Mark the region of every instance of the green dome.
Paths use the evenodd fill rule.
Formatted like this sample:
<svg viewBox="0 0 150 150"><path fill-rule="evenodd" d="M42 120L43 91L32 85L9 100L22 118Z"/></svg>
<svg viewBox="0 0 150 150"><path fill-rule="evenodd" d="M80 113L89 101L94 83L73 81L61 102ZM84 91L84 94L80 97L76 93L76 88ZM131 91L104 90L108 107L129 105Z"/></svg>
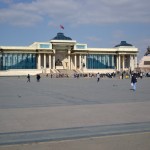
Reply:
<svg viewBox="0 0 150 150"><path fill-rule="evenodd" d="M61 32L57 33L56 37L55 37L51 40L73 40L69 37L64 36L64 33L59 33Z"/></svg>
<svg viewBox="0 0 150 150"><path fill-rule="evenodd" d="M126 46L134 46L131 44L126 43L126 41L120 41L122 42L114 47Z"/></svg>

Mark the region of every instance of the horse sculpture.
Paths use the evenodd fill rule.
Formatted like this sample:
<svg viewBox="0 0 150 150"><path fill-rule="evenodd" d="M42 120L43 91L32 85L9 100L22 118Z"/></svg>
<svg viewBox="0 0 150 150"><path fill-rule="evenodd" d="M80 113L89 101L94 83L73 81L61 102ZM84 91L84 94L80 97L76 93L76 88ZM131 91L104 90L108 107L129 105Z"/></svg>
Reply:
<svg viewBox="0 0 150 150"><path fill-rule="evenodd" d="M146 56L150 54L150 46L148 46L146 53L143 55Z"/></svg>

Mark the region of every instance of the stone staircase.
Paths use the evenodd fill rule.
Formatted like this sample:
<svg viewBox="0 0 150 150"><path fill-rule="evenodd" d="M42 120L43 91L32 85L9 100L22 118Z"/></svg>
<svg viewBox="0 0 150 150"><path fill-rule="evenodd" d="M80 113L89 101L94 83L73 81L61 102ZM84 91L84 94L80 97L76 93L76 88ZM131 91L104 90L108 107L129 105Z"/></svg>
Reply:
<svg viewBox="0 0 150 150"><path fill-rule="evenodd" d="M62 69L58 69L57 71L61 74L66 74L70 77L72 77L74 74L75 73L77 72L74 70Z"/></svg>

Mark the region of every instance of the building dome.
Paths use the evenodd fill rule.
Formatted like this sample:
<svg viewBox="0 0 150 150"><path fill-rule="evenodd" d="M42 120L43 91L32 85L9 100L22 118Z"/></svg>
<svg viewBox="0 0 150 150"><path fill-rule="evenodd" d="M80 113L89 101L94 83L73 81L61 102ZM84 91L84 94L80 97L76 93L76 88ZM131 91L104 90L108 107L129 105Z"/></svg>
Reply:
<svg viewBox="0 0 150 150"><path fill-rule="evenodd" d="M64 36L64 33L59 33L61 32L57 33L57 35L51 40L73 40L69 37Z"/></svg>
<svg viewBox="0 0 150 150"><path fill-rule="evenodd" d="M126 43L126 41L120 41L122 42L114 47L126 46L134 46L131 44Z"/></svg>

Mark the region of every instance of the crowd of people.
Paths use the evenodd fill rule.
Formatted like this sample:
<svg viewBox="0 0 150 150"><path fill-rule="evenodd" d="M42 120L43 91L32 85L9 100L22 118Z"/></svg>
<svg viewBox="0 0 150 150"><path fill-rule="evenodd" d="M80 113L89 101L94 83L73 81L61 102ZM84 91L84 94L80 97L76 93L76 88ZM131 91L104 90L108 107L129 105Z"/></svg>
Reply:
<svg viewBox="0 0 150 150"><path fill-rule="evenodd" d="M55 78L67 78L71 77L76 78L88 78L86 77L91 78L95 78L96 76L97 82L98 84L101 78L120 78L118 79L130 78L131 80L131 86L133 91L136 91L136 88L137 78L141 78L142 79L144 77L150 77L150 73L134 72L128 72L122 71L124 72L118 72L114 73L116 72L108 73L98 73L100 72L96 73L74 73L74 74L70 76L67 74L61 74L63 73L55 74L46 74L46 77ZM41 76L40 74L37 74L36 77L37 82L40 82ZM30 82L30 74L28 74L27 77L27 82Z"/></svg>
<svg viewBox="0 0 150 150"><path fill-rule="evenodd" d="M150 73L134 72L128 72L122 71L124 72L120 72L104 73L99 73L99 76L101 78L115 78L124 79L131 78L133 74L135 74L137 78L141 78L142 79L144 77L150 77ZM77 73L77 72L73 74L62 73L48 74L44 75L47 77L54 78L67 78L71 77L76 78L92 78L97 77L97 75L98 73ZM37 81L39 82L41 77L40 74L37 74L36 77ZM30 76L28 73L27 78L27 82L30 82ZM42 75L43 77L43 74Z"/></svg>

